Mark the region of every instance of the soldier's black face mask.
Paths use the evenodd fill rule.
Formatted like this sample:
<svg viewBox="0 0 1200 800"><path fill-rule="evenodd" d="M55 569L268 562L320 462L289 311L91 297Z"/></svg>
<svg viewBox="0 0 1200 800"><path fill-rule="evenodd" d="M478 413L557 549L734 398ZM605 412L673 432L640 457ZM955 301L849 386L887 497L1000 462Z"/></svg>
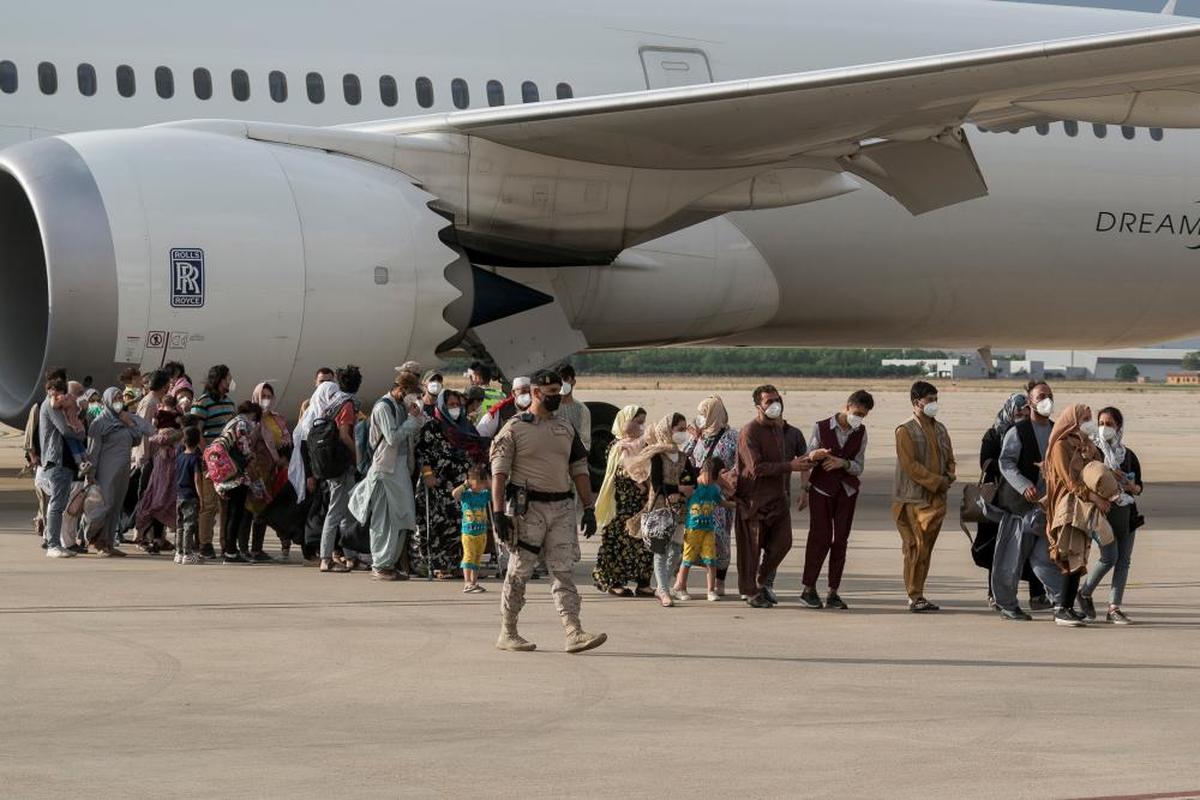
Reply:
<svg viewBox="0 0 1200 800"><path fill-rule="evenodd" d="M545 409L551 413L555 412L559 409L562 399L561 395L554 394L556 395L542 395L542 404Z"/></svg>

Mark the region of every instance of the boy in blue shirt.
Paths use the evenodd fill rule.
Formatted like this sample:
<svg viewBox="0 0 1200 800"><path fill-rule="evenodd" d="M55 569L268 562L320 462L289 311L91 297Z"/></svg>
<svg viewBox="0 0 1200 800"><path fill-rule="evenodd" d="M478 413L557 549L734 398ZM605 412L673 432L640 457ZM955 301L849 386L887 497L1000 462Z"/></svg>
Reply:
<svg viewBox="0 0 1200 800"><path fill-rule="evenodd" d="M686 596L689 571L691 567L701 565L706 569L707 589L707 599L714 602L719 600L715 585L717 552L714 513L718 507L732 507L733 503L724 500L718 481L724 465L721 459L713 457L704 462L697 480L697 485L687 502L687 519L682 560L675 587L676 592Z"/></svg>
<svg viewBox="0 0 1200 800"><path fill-rule="evenodd" d="M487 590L477 582L479 568L487 544L488 510L490 503L490 493L486 466L474 465L467 472L467 482L453 489L453 497L461 505L461 534L463 557L460 565L464 578L464 593L481 593Z"/></svg>

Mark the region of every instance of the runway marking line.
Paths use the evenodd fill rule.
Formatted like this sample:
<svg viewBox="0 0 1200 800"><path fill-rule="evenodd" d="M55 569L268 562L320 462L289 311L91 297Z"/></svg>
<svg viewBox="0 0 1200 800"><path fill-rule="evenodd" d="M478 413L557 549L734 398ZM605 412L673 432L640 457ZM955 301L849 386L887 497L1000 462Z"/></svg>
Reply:
<svg viewBox="0 0 1200 800"><path fill-rule="evenodd" d="M1200 790L1193 791L1129 795L1123 795L1101 796L1081 798L1074 798L1071 800L1200 800Z"/></svg>

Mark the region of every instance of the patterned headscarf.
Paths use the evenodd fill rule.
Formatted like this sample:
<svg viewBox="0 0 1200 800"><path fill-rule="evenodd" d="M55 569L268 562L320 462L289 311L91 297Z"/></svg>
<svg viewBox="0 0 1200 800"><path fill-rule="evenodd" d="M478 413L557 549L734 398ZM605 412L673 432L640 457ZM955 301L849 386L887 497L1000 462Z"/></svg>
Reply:
<svg viewBox="0 0 1200 800"><path fill-rule="evenodd" d="M1002 436L1015 425L1017 414L1028 405L1028 397L1026 393L1020 392L1014 392L1006 401L998 413L993 428Z"/></svg>

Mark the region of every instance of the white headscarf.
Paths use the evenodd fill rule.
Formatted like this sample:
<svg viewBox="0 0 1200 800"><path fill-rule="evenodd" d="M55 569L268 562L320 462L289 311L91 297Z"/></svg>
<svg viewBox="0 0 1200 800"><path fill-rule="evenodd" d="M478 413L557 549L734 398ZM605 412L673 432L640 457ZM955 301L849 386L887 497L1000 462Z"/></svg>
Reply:
<svg viewBox="0 0 1200 800"><path fill-rule="evenodd" d="M318 418L326 415L331 410L339 407L345 402L353 399L351 395L341 391L336 382L326 381L318 385L311 397L308 407L299 421L293 434L293 449L289 463L288 477L296 493L298 502L303 501L306 495L306 480L303 459L301 452L301 443L307 439L313 424Z"/></svg>

